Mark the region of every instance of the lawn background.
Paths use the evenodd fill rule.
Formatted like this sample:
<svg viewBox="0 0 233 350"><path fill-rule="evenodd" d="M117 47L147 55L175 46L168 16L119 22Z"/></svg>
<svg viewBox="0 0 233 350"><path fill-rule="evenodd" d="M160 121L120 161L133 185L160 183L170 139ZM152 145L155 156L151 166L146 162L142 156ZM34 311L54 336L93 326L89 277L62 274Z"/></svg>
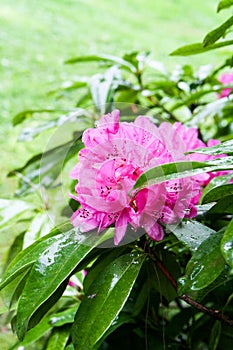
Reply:
<svg viewBox="0 0 233 350"><path fill-rule="evenodd" d="M93 66L87 64L67 66L63 62L67 59L74 56L101 53L120 55L134 51L141 50L152 51L154 59L164 63L171 70L178 64L192 63L196 68L200 65L221 63L229 49L223 49L213 53L185 58L169 57L169 53L180 46L202 40L205 33L217 26L225 17L225 13L216 14L217 1L211 0L198 0L192 1L180 0L120 0L116 2L109 0L48 0L44 1L34 0L1 0L0 7L0 71L1 75L0 94L1 105L0 124L1 167L0 182L0 198L11 198L14 193L15 180L6 179L7 172L13 168L23 165L31 154L42 151L44 146L37 139L28 143L17 143L17 136L23 126L12 128L12 118L16 113L26 109L46 108L50 106L63 107L74 107L73 99L57 100L47 93L60 85L65 81L94 72ZM13 339L9 334L1 334L0 341L2 350L8 349ZM10 231L8 237L2 236L0 247L0 254L1 260L6 245L12 238Z"/></svg>

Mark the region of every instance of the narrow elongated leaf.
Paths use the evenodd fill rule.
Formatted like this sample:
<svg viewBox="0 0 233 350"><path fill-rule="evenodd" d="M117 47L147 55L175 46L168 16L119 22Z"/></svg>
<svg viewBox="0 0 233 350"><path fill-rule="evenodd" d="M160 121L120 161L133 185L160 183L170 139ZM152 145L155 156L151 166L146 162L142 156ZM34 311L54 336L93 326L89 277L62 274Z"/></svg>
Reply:
<svg viewBox="0 0 233 350"><path fill-rule="evenodd" d="M211 208L207 213L208 216L214 215L218 214L218 215L222 216L226 214L233 214L233 195L228 195L230 196L226 196L218 201L215 205L211 207Z"/></svg>
<svg viewBox="0 0 233 350"><path fill-rule="evenodd" d="M216 234L212 234L204 241L201 244L193 255L188 264L185 272L185 276L179 279L180 286L179 291L181 294L185 293L187 294L193 291L200 290L206 287L212 283L221 273L224 269L225 263L220 250L220 244L222 237L222 233L218 232Z"/></svg>
<svg viewBox="0 0 233 350"><path fill-rule="evenodd" d="M177 225L169 225L168 227L171 232L178 238L178 240L185 244L192 252L195 252L201 244L204 241L210 237L212 235L217 233L213 230L197 221L183 221L181 224Z"/></svg>
<svg viewBox="0 0 233 350"><path fill-rule="evenodd" d="M26 332L31 317L36 311L58 288L69 276L81 261L101 242L109 237L108 231L103 234L99 235L91 233L89 234L81 234L77 229L73 229L68 232L56 237L56 241L49 246L42 252L37 260L34 264L31 270L20 299L19 300L17 314L17 332L19 339L23 339Z"/></svg>
<svg viewBox="0 0 233 350"><path fill-rule="evenodd" d="M209 343L209 350L217 350L221 334L222 329L222 325L220 321L215 321L213 328L212 327Z"/></svg>
<svg viewBox="0 0 233 350"><path fill-rule="evenodd" d="M135 69L134 65L123 59L119 57L111 55L101 54L103 55L99 55L79 56L65 61L65 64L71 64L83 62L107 62L117 64L124 68L128 68L131 71L135 73L136 71L136 67Z"/></svg>
<svg viewBox="0 0 233 350"><path fill-rule="evenodd" d="M166 163L150 169L141 175L137 180L133 188L133 189L145 187L145 186L164 182L173 179L189 177L203 173L212 172L220 170L233 170L233 157L224 157L213 160L204 162L206 163L199 162L185 161Z"/></svg>
<svg viewBox="0 0 233 350"><path fill-rule="evenodd" d="M49 187L53 185L55 181L58 177L61 172L63 167L69 159L79 151L83 146L81 139L82 134L81 132L76 135L75 139L68 142L62 145L56 147L42 154L38 154L32 157L23 167L15 169L8 174L9 177L16 175L20 177L21 181L19 190L17 190L16 195L24 195L35 191L35 187L40 186Z"/></svg>
<svg viewBox="0 0 233 350"><path fill-rule="evenodd" d="M202 194L200 201L201 205L202 203L202 199L206 196L208 192L217 187L228 184L231 179L233 175L233 174L229 173L231 174L221 175L223 176L218 176L212 179L211 180L205 188L203 189Z"/></svg>
<svg viewBox="0 0 233 350"><path fill-rule="evenodd" d="M40 256L40 254L44 251L57 240L57 236L60 237L64 235L60 233L68 231L71 227L70 223L66 223L54 229L47 235L43 237L27 248L19 253L12 261L4 273L0 282L0 290L3 288L26 270L30 268L33 264Z"/></svg>
<svg viewBox="0 0 233 350"><path fill-rule="evenodd" d="M203 46L206 47L212 44L213 44L219 39L224 36L226 32L233 24L233 16L231 16L231 17L218 27L213 30L206 35L203 41Z"/></svg>
<svg viewBox="0 0 233 350"><path fill-rule="evenodd" d="M30 226L24 236L24 240L23 249L27 247L32 244L40 238L44 236L50 232L52 228L52 224L50 219L47 213L45 212L43 213L39 213L35 216L30 225Z"/></svg>
<svg viewBox="0 0 233 350"><path fill-rule="evenodd" d="M233 6L233 0L221 0L218 5L217 10L217 12L220 12L222 10L230 7Z"/></svg>
<svg viewBox="0 0 233 350"><path fill-rule="evenodd" d="M126 254L119 257L106 267L95 281L91 285L79 308L75 318L75 322L73 326L72 333L73 343L76 350L91 350L94 346L104 335L116 318L123 307L128 297L137 277L145 258L145 254L132 253L130 254Z"/></svg>
<svg viewBox="0 0 233 350"><path fill-rule="evenodd" d="M214 155L229 154L229 155L233 154L233 140L229 140L211 147L199 148L187 152L187 154L192 153L198 153L210 155Z"/></svg>
<svg viewBox="0 0 233 350"><path fill-rule="evenodd" d="M169 54L172 56L188 56L197 54L204 53L208 51L223 47L231 45L233 45L233 40L227 40L225 41L224 41L210 45L206 47L204 47L202 43L196 43L188 45L183 46L175 50L171 53Z"/></svg>
<svg viewBox="0 0 233 350"><path fill-rule="evenodd" d="M54 330L50 338L49 339L46 349L47 350L64 350L70 335L70 329L67 327L64 327L55 329Z"/></svg>
<svg viewBox="0 0 233 350"><path fill-rule="evenodd" d="M222 254L228 265L232 267L230 268L233 268L233 219L232 219L224 233L221 243L221 248Z"/></svg>
<svg viewBox="0 0 233 350"><path fill-rule="evenodd" d="M229 195L233 195L233 184L226 184L228 185L224 185L216 187L209 191L202 199L202 203L207 203L217 201L220 199Z"/></svg>
<svg viewBox="0 0 233 350"><path fill-rule="evenodd" d="M62 235L61 232L67 232L71 227L70 223L66 223L54 229L47 235L43 237L27 248L19 253L12 261L6 270L2 277L0 284L0 290L3 288L13 280L19 275L32 266L35 261L39 258L40 254L44 251L57 240L57 235L59 239Z"/></svg>
<svg viewBox="0 0 233 350"><path fill-rule="evenodd" d="M61 112L61 110L58 110L50 108L49 109L45 109L31 110L26 110L19 113L14 116L13 121L13 125L15 126L23 122L24 120L33 116L33 114L38 113L48 113Z"/></svg>

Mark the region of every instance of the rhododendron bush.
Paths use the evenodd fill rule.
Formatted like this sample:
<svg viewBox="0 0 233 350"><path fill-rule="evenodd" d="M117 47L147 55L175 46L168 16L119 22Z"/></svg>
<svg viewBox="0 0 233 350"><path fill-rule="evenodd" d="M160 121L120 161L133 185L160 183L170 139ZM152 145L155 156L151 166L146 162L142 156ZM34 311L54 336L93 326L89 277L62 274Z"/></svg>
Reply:
<svg viewBox="0 0 233 350"><path fill-rule="evenodd" d="M54 109L22 111L14 117L13 125L24 125L18 140L34 142L39 134L48 145L41 154L35 155L19 168L7 175L19 179L14 199L0 199L0 229L10 234L11 224L17 229L18 235L10 243L0 284L2 300L6 306L1 312L6 321L5 331L10 331L9 321L17 340L12 349L84 350L107 349L157 349L224 350L232 348L233 329L232 291L233 287L233 147L232 58L227 58L216 67L205 66L195 69L190 65L175 68L171 73L147 52L136 52L120 57L105 55L82 56L67 60L67 64L96 61L101 63L97 73L80 81L75 80L53 92L57 96L74 98L74 108L61 115ZM202 43L193 44L177 49L171 55L185 55L203 52L232 44L231 40L224 39L232 25L232 17L207 35ZM232 1L220 1L218 11L232 6Z"/></svg>

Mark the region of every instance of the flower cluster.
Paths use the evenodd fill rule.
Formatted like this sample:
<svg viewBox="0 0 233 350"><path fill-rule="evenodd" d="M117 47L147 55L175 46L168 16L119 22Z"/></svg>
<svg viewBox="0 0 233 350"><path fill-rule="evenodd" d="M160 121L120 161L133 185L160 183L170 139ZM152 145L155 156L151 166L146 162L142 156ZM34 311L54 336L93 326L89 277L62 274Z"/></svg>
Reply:
<svg viewBox="0 0 233 350"><path fill-rule="evenodd" d="M227 85L233 82L233 73L226 73L222 74L219 78L219 80L223 85ZM233 88L226 88L222 90L220 95L218 96L221 98L226 97L231 93L232 89Z"/></svg>
<svg viewBox="0 0 233 350"><path fill-rule="evenodd" d="M72 225L79 226L83 233L96 228L100 232L111 225L115 226L114 244L119 244L125 235L128 224L136 231L142 227L152 240L160 240L164 237L163 225L175 223L185 217L194 217L196 213L196 206L202 193L202 187L208 183L211 178L211 174L206 174L174 180L152 185L137 191L132 192L133 187L140 174L151 168L165 163L189 160L203 161L210 158L210 156L194 153L189 156L185 155L186 151L207 146L199 139L196 128L187 128L180 123L171 124L164 121L159 127L154 125L148 117L140 116L136 118L134 122L119 122L120 113L117 109L110 114L104 115L98 122L95 128L86 130L83 134L83 141L85 148L79 152L79 162L71 173L71 177L78 180L75 190L77 195L70 195L81 204L81 208L74 212L71 219Z"/></svg>

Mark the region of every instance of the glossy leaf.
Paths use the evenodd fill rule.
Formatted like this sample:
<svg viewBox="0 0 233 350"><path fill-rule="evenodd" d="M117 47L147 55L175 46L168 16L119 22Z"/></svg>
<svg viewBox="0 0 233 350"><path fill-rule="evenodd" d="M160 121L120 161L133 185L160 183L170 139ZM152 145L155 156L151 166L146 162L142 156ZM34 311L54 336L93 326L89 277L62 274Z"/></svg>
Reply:
<svg viewBox="0 0 233 350"><path fill-rule="evenodd" d="M93 233L87 234L83 234L78 231L78 229L73 229L56 237L56 241L51 244L41 253L39 257L34 263L27 280L20 299L19 300L17 312L17 332L19 339L23 338L27 330L28 324L32 316L37 310L58 288L70 275L77 266L88 254L93 248L106 239L109 238L108 231L103 234L99 235Z"/></svg>
<svg viewBox="0 0 233 350"><path fill-rule="evenodd" d="M38 325L28 331L23 341L16 344L18 350L18 347L22 346L24 347L30 344L34 343L38 340L43 336L47 334L53 327L51 323L50 322L50 316L46 316ZM14 346L13 350L15 348Z"/></svg>
<svg viewBox="0 0 233 350"><path fill-rule="evenodd" d="M219 39L225 35L227 30L233 25L233 16L230 17L230 18L218 27L213 30L206 35L203 41L203 46L206 47L213 44Z"/></svg>
<svg viewBox="0 0 233 350"><path fill-rule="evenodd" d="M230 195L233 195L233 184L227 184L225 185L219 186L214 188L207 193L206 194L202 199L202 203L206 203L218 201L218 200ZM233 177L233 174L232 175Z"/></svg>
<svg viewBox="0 0 233 350"><path fill-rule="evenodd" d="M49 320L50 324L54 327L59 327L69 323L73 323L75 315L77 311L78 303L77 304L77 305L73 307L69 307L69 308L65 310L52 315ZM27 338L27 335L26 336Z"/></svg>
<svg viewBox="0 0 233 350"><path fill-rule="evenodd" d="M167 181L172 179L183 178L200 174L202 173L218 171L219 170L233 170L233 157L226 157L218 159L204 162L206 163L187 161L173 162L159 165L159 166L150 169L141 175L137 180L133 188L135 189Z"/></svg>
<svg viewBox="0 0 233 350"><path fill-rule="evenodd" d="M53 332L49 339L46 349L47 350L64 350L69 338L70 334L70 329L67 327L63 327L61 328L55 328Z"/></svg>
<svg viewBox="0 0 233 350"><path fill-rule="evenodd" d="M226 196L218 201L215 205L211 207L211 208L207 213L208 216L215 215L217 214L223 216L221 215L228 214L233 214L233 196L231 195L227 196Z"/></svg>
<svg viewBox="0 0 233 350"><path fill-rule="evenodd" d="M186 268L185 276L179 279L180 288L179 289L179 293L184 294L188 294L193 291L200 290L206 287L212 283L221 273L224 269L225 263L220 250L220 243L223 235L219 232L211 235L204 241L201 244L193 255L189 262Z"/></svg>
<svg viewBox="0 0 233 350"><path fill-rule="evenodd" d="M188 153L198 153L210 155L214 155L229 154L229 155L233 154L233 140L229 140L211 147L200 148L187 152Z"/></svg>
<svg viewBox="0 0 233 350"><path fill-rule="evenodd" d="M175 50L171 53L169 54L172 56L188 56L197 54L204 53L208 51L223 47L231 45L233 45L233 40L227 40L225 41L224 41L210 45L206 47L204 47L202 43L196 43L188 45L183 46Z"/></svg>
<svg viewBox="0 0 233 350"><path fill-rule="evenodd" d="M111 325L101 339L97 342L93 348L93 350L97 350L102 345L104 341L109 335L115 331L120 327L123 325L130 323L134 323L134 320L133 320L131 315L127 313L121 312L112 323Z"/></svg>
<svg viewBox="0 0 233 350"><path fill-rule="evenodd" d="M64 234L61 233L69 230L71 226L69 222L54 229L47 235L43 237L27 248L19 253L12 261L6 270L2 277L0 284L0 290L12 281L18 276L23 273L27 270L32 267L33 263L39 258L41 253L43 252L51 245L57 240L57 236L61 238Z"/></svg>
<svg viewBox="0 0 233 350"><path fill-rule="evenodd" d="M233 6L233 0L221 0L218 5L217 10L217 12L220 12L222 10L230 7Z"/></svg>
<svg viewBox="0 0 233 350"><path fill-rule="evenodd" d="M180 241L186 245L192 252L195 252L202 243L204 241L210 237L210 236L215 234L217 233L213 230L197 221L191 220L193 221L184 221L182 222L178 225L169 225L169 229L178 239Z"/></svg>
<svg viewBox="0 0 233 350"><path fill-rule="evenodd" d="M71 64L83 62L104 62L117 64L121 66L122 68L126 68L133 72L136 72L135 66L128 62L128 61L116 56L111 55L107 55L103 54L104 55L99 55L79 56L65 61L66 64Z"/></svg>
<svg viewBox="0 0 233 350"><path fill-rule="evenodd" d="M220 186L228 184L231 179L233 175L230 173L231 174L221 175L223 176L218 176L212 179L211 180L205 188L203 189L202 194L200 201L201 205L202 204L202 200L208 193L209 192L215 188Z"/></svg>
<svg viewBox="0 0 233 350"><path fill-rule="evenodd" d="M232 219L227 227L225 232L224 233L221 243L221 248L222 254L228 265L232 267L230 268L233 268L233 219Z"/></svg>
<svg viewBox="0 0 233 350"><path fill-rule="evenodd" d="M104 335L116 318L123 307L128 297L137 277L145 258L144 254L133 253L120 256L105 268L96 280L92 283L79 308L75 318L75 322L73 326L72 335L74 347L79 350L91 350L94 346ZM86 321L88 316L88 323Z"/></svg>

